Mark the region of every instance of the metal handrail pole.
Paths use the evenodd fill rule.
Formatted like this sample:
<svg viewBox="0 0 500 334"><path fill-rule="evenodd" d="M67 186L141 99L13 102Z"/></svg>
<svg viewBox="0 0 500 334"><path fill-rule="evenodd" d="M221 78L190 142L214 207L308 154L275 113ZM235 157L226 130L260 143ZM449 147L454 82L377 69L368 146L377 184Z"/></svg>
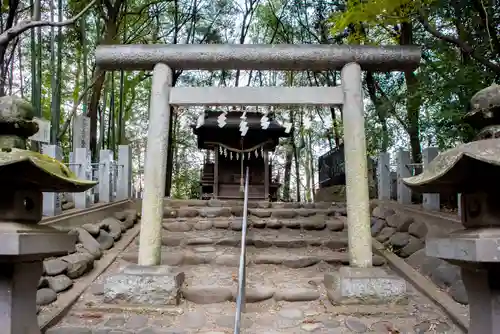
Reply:
<svg viewBox="0 0 500 334"><path fill-rule="evenodd" d="M241 246L239 269L238 286L238 292L236 304L235 325L234 330L234 334L239 334L241 326L241 317L242 309L245 303L245 295L246 273L246 237L247 227L248 205L248 195L249 173L249 169L247 166L246 171L245 179L244 198L244 202L242 223Z"/></svg>

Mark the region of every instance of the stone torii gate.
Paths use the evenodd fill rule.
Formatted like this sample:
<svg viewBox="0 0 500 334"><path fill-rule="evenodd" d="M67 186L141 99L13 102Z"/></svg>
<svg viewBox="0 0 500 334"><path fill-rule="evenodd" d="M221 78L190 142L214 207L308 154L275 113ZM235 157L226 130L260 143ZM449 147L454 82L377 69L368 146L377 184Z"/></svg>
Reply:
<svg viewBox="0 0 500 334"><path fill-rule="evenodd" d="M104 70L153 70L149 125L147 141L147 157L144 175L145 180L140 237L139 265L152 266L160 264L161 228L166 170L170 105L343 105L343 116L346 174L349 256L351 267L369 269L372 265L372 251L367 172L367 167L362 85L362 70L381 72L415 69L420 62L421 50L415 46L387 46L383 47L336 45L269 45L204 44L200 45L105 45L98 47L95 54L97 66ZM305 71L341 70L341 87L171 87L173 70L282 70Z"/></svg>

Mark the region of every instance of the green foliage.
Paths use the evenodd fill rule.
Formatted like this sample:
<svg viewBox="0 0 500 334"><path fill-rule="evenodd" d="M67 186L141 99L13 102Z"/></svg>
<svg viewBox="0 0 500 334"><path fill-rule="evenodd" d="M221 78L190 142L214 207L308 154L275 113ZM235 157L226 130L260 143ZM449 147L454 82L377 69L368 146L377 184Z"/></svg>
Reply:
<svg viewBox="0 0 500 334"><path fill-rule="evenodd" d="M448 36L459 38L487 60L499 60L500 50L494 30L486 26L499 27L500 4L470 1L417 0L328 1L324 0L261 0L255 2L256 8L253 13L244 13L250 1L223 0L127 1L118 0L100 2L85 17L85 34L81 33L82 19L63 29L61 125L63 127L88 84L92 83L95 70L93 51L99 43L135 43L140 44L163 43L240 43L244 15L249 23L248 33L243 39L245 43L342 44L398 45L400 41L401 23L410 23L413 44L423 45L423 57L420 67L413 73L419 85L408 87L404 73L375 74L376 90L374 99L365 89L367 146L369 155L376 156L388 140L389 151L409 145L409 125L416 125L421 146L436 145L443 149L469 139L473 133L461 121L472 94L500 77L476 58L445 39L437 37L424 28L418 20L423 11L431 27ZM295 130L292 139L282 140L283 146L278 147L273 164L283 183L286 173L291 177L288 185L292 198L298 195L311 200L317 183L316 158L331 148L325 133L337 134L341 143L343 134L341 109L334 109L335 121L329 108L293 108L271 108L280 122L293 122ZM104 99L104 87L92 87L82 102L90 106L90 98L100 92L99 110L103 110L103 134L99 118L97 137L113 150L120 141L133 146L134 171L139 174L144 163L151 83L150 73L142 71L125 72L122 88L119 73L114 74L114 90L111 92L111 73L107 73L108 93ZM173 141L175 145L172 196L179 198L199 197L199 173L203 159L189 125L195 123L199 110L192 108L176 112ZM240 71L240 85L323 86L339 85L339 71L320 73L304 72ZM236 71L182 72L175 84L186 86L230 86L234 84ZM51 79L56 74L50 63L50 27L42 30L42 115L49 120L52 95ZM23 77L22 94L27 99L31 94L30 38L20 38L19 53L13 55L12 75L14 82ZM63 0L63 16L68 19L79 13L86 3L78 0ZM71 149L70 130L62 138L61 144L66 156ZM411 124L411 106L417 100L419 104L417 124ZM111 15L105 3L121 4L119 15ZM48 1L42 0L42 16L46 19L50 14ZM286 160L290 152L297 155L299 174L295 170L295 161ZM3 25L6 21L8 1L2 1ZM28 17L28 10L18 12L17 22ZM123 123L122 138L118 138L118 126ZM88 60L84 62L84 49L88 50ZM120 114L120 98L123 103L123 114ZM308 119L311 123L307 129L304 125ZM107 35L109 30L117 32L111 36ZM81 103L76 113L83 110Z"/></svg>
<svg viewBox="0 0 500 334"><path fill-rule="evenodd" d="M173 182L172 197L178 199L192 199L201 198L200 189L199 178L200 174L198 169L190 168L186 165L174 174Z"/></svg>
<svg viewBox="0 0 500 334"><path fill-rule="evenodd" d="M383 25L388 26L395 26L403 22L407 22L411 21L412 15L416 13L419 9L433 4L436 0L374 0L370 1L356 0L348 0L345 11L333 13L330 18L330 22L333 24L331 30L332 34L337 34L342 32L349 27L351 31L347 40L352 43L359 42L369 42L368 36L360 28L366 29L367 27Z"/></svg>

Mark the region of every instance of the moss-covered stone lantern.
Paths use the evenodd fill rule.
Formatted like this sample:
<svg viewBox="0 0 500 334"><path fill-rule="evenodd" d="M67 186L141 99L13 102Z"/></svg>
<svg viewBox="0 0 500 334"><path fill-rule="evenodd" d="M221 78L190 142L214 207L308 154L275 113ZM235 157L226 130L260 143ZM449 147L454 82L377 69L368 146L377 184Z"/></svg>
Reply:
<svg viewBox="0 0 500 334"><path fill-rule="evenodd" d="M423 173L417 176L404 179L403 182L413 190L424 193L461 193L462 209L461 220L465 229L457 231L445 238L427 239L426 250L427 255L444 259L462 268L462 278L468 294L470 311L470 322L469 333L478 334L487 334L500 333L500 85L493 85L478 92L471 100L471 109L464 119L479 133L473 141L444 152L434 159Z"/></svg>
<svg viewBox="0 0 500 334"><path fill-rule="evenodd" d="M87 190L96 184L95 182L78 180L63 163L42 154L26 150L26 139L38 131L38 126L33 120L33 107L23 99L11 96L0 97L0 183L2 187L0 195L0 323L4 334L31 334L40 333L36 312L36 296L37 288L42 272L42 260L47 257L64 254L75 249L75 237L50 227L36 224L42 219L42 192L79 192Z"/></svg>

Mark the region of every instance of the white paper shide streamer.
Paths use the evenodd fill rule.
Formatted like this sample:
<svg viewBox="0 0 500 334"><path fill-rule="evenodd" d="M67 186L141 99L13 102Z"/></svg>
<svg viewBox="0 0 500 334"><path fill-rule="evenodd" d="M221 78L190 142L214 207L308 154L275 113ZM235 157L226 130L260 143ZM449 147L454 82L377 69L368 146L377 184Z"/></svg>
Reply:
<svg viewBox="0 0 500 334"><path fill-rule="evenodd" d="M222 128L227 124L226 122L227 116L226 118L226 113L224 112L222 113L218 116L217 121L219 127Z"/></svg>
<svg viewBox="0 0 500 334"><path fill-rule="evenodd" d="M200 114L197 120L197 123L196 128L199 128L204 125L205 121L205 116L204 112Z"/></svg>
<svg viewBox="0 0 500 334"><path fill-rule="evenodd" d="M241 121L239 127L240 133L241 131L241 136L244 137L248 131L248 124L246 120L246 112L247 111L243 112L242 116L240 116Z"/></svg>
<svg viewBox="0 0 500 334"><path fill-rule="evenodd" d="M260 121L261 127L263 130L267 130L270 124L269 117L268 119L267 113L263 115Z"/></svg>

